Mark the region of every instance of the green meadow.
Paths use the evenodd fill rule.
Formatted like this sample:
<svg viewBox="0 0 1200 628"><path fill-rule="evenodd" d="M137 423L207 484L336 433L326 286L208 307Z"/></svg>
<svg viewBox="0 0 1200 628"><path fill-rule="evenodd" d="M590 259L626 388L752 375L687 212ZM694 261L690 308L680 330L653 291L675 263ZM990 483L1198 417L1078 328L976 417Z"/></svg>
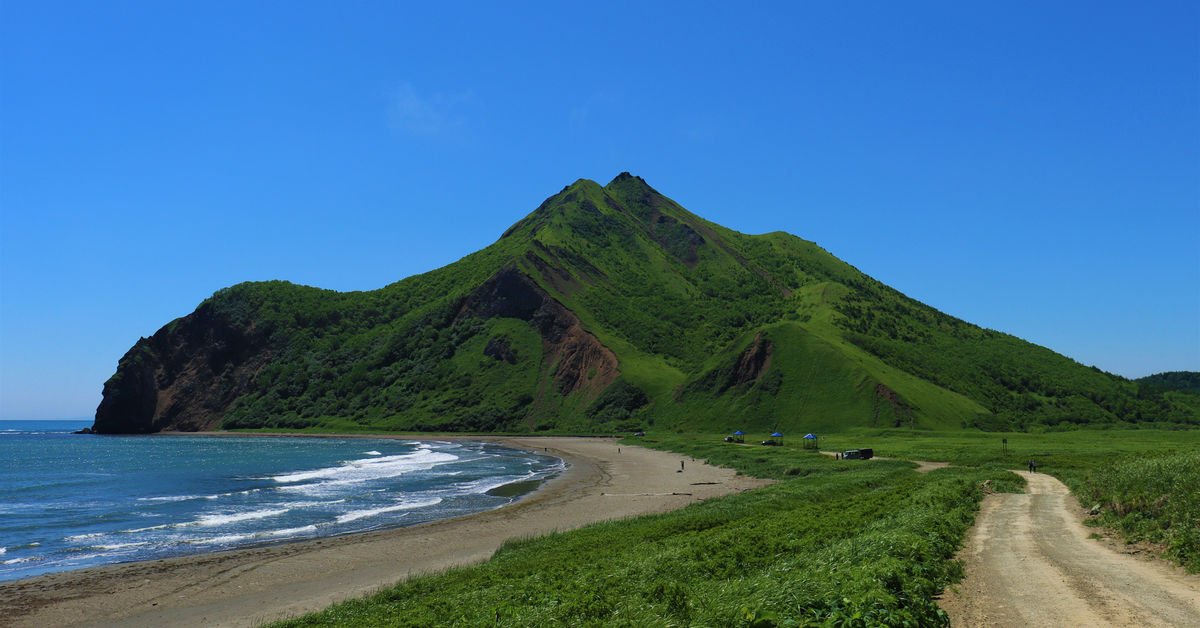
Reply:
<svg viewBox="0 0 1200 628"><path fill-rule="evenodd" d="M961 578L961 565L952 558L974 519L985 490L1021 492L1023 479L1005 469L1024 468L1031 458L1092 500L1101 493L1113 526L1134 516L1143 539L1161 542L1170 556L1194 569L1198 535L1177 518L1195 515L1173 505L1181 496L1170 488L1177 485L1194 504L1200 476L1200 432L1144 430L1030 434L861 430L820 437L822 450L868 447L893 460L842 461L803 447L803 439L787 436L781 448L757 445L767 434L747 434L746 445L723 443L722 436L655 433L623 441L684 454L777 482L761 489L709 500L669 513L593 525L576 531L507 543L489 562L405 582L368 598L347 602L279 626L576 625L662 626L939 626L949 622L934 597ZM920 475L906 459L951 461L952 466ZM1148 482L1154 474L1170 474L1165 482Z"/></svg>
<svg viewBox="0 0 1200 628"><path fill-rule="evenodd" d="M1087 475L1074 487L1085 505L1091 502L1102 507L1098 523L1117 530L1129 541L1147 541L1165 546L1165 554L1193 572L1200 571L1200 459L1200 449L1193 447L1185 453L1150 453L1122 456L1104 464Z"/></svg>

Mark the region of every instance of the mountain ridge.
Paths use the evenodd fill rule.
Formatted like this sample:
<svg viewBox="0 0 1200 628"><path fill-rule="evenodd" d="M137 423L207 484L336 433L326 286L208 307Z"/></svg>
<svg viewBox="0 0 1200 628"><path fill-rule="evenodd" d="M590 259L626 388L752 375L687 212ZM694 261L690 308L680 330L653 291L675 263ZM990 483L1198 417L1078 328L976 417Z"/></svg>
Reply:
<svg viewBox="0 0 1200 628"><path fill-rule="evenodd" d="M105 386L94 429L101 432L257 427L356 430L535 431L611 432L655 425L686 430L779 429L825 432L855 426L903 426L934 429L1046 429L1160 422L1190 426L1200 421L1196 402L1088 368L1042 347L956 319L880 283L811 242L786 233L742 234L692 214L636 176L623 172L605 186L583 178L565 187L507 229L495 243L452 264L368 292L338 293L281 282L242 283L219 291L195 310L134 345Z"/></svg>

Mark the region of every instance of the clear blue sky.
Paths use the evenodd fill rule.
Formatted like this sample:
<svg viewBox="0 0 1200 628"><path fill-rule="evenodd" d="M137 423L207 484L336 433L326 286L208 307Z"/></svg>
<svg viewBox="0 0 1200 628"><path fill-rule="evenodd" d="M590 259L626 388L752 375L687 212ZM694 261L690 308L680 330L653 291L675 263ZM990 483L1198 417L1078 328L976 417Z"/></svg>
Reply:
<svg viewBox="0 0 1200 628"><path fill-rule="evenodd" d="M604 182L629 170L703 217L749 234L782 230L815 242L879 280L952 315L1042 344L1086 364L1131 377L1167 370L1200 370L1200 5L1194 2L1113 3L843 2L424 3L178 2L10 2L0 3L0 419L82 417L93 414L105 381L129 346L225 286L248 280L280 279L339 290L371 289L454 261L490 243L545 198L580 177Z"/></svg>

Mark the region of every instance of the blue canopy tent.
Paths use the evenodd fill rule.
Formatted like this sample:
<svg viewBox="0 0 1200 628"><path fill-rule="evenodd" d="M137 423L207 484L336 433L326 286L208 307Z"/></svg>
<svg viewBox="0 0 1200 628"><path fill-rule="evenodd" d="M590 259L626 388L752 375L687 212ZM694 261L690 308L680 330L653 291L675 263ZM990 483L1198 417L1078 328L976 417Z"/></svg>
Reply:
<svg viewBox="0 0 1200 628"><path fill-rule="evenodd" d="M804 436L804 449L818 449L818 439L816 435L809 433Z"/></svg>
<svg viewBox="0 0 1200 628"><path fill-rule="evenodd" d="M736 442L740 443L744 442L744 435L742 431L738 430L733 433L733 435L725 438L725 442Z"/></svg>

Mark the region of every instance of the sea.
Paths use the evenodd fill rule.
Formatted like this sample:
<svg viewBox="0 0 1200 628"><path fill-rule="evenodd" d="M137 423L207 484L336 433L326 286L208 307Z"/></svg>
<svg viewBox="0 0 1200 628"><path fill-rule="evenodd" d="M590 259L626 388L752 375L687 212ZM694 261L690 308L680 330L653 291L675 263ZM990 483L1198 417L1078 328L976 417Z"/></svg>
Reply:
<svg viewBox="0 0 1200 628"><path fill-rule="evenodd" d="M0 582L52 572L349 534L405 526L502 507L566 468L562 459L485 442L282 436L209 436L193 435L109 436L71 434L92 421L0 421Z"/></svg>

